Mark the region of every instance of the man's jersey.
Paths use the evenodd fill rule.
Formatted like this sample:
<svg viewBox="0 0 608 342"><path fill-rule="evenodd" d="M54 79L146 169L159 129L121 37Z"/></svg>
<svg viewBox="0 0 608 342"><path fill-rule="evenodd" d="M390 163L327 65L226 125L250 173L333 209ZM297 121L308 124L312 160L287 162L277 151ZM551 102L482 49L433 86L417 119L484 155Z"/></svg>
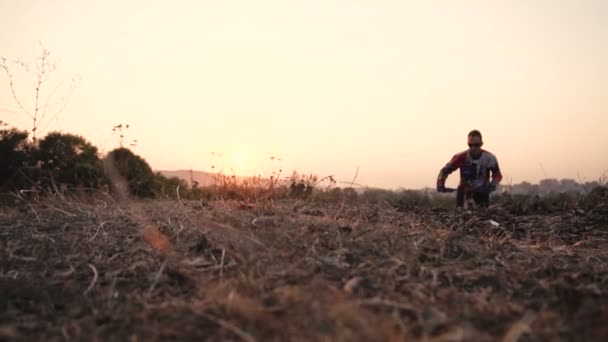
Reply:
<svg viewBox="0 0 608 342"><path fill-rule="evenodd" d="M460 168L460 182L459 186L469 189L484 189L489 183L491 178L493 183L497 185L502 180L502 176L497 159L493 154L483 149L478 159L474 159L471 155L468 149L455 155L441 170L438 176L437 182L437 186L444 186L446 180L449 174Z"/></svg>

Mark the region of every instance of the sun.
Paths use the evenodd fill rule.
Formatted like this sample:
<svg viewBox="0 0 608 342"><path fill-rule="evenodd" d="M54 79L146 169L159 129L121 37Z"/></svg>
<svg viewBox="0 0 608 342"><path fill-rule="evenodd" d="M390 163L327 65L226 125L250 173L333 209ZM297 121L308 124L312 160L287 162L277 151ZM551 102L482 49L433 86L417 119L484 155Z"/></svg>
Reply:
<svg viewBox="0 0 608 342"><path fill-rule="evenodd" d="M243 174L249 171L248 169L249 165L249 156L244 149L235 149L231 154L231 160L232 168L236 174Z"/></svg>

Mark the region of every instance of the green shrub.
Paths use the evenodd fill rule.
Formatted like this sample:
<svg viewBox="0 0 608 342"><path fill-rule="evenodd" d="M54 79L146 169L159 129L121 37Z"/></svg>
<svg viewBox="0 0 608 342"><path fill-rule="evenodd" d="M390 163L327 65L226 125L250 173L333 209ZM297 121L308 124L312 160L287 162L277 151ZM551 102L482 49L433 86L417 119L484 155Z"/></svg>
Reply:
<svg viewBox="0 0 608 342"><path fill-rule="evenodd" d="M24 171L31 163L32 146L28 141L28 132L13 128L11 129L0 129L0 189L15 189L24 185L24 178L19 173Z"/></svg>
<svg viewBox="0 0 608 342"><path fill-rule="evenodd" d="M51 132L40 141L35 156L35 160L39 170L38 181L44 188L54 184L63 184L68 186L77 187L98 188L103 181L103 175L101 162L98 156L97 148L86 141L83 137L71 134L56 132Z"/></svg>
<svg viewBox="0 0 608 342"><path fill-rule="evenodd" d="M157 172L154 176L154 184L153 188L155 192L155 196L163 198L169 198L173 199L178 198L177 193L179 187L179 199L180 198L190 198L190 190L187 182L184 180L177 177L172 177L168 178Z"/></svg>
<svg viewBox="0 0 608 342"><path fill-rule="evenodd" d="M141 157L135 154L129 149L123 147L112 150L105 159L105 163L111 163L116 169L119 175L122 176L127 183L130 194L141 197L152 197L160 191L157 177L152 170L149 164Z"/></svg>

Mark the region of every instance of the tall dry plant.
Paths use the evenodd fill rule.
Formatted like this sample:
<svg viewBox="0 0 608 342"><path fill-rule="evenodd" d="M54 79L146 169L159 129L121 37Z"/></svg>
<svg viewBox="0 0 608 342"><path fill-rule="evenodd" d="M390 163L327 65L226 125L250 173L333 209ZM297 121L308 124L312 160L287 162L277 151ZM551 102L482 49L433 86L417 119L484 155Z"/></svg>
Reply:
<svg viewBox="0 0 608 342"><path fill-rule="evenodd" d="M64 110L81 77L72 78L69 87L68 85L66 90L61 82L51 87L50 81L51 75L56 71L58 62L51 57L51 52L40 43L41 54L35 59L33 66L21 60L10 61L4 57L0 57L0 69L4 70L7 76L10 90L13 98L20 111L31 119L31 129L33 142L36 142L37 137L42 131L46 130L52 121L56 119ZM19 67L28 74L33 77L33 94L27 95L18 94L16 83L16 78L13 71L15 67ZM28 96L32 96L33 100L27 100ZM13 112L9 110L2 110L4 111Z"/></svg>

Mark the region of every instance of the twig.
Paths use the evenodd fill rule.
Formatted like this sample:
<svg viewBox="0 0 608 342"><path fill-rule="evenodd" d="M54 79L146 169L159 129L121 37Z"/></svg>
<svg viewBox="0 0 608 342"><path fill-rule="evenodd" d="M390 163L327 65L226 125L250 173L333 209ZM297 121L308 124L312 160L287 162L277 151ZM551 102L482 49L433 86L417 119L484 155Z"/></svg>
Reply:
<svg viewBox="0 0 608 342"><path fill-rule="evenodd" d="M28 205L28 206L31 210L39 223L41 220L39 216L33 206L25 199L21 196L22 193L31 192L36 192L36 190L19 190L21 191L15 193L11 193L12 196L23 202Z"/></svg>
<svg viewBox="0 0 608 342"><path fill-rule="evenodd" d="M87 295L90 290L92 289L96 282L98 278L98 273L96 268L91 264L87 264L92 270L94 274L94 276L90 284L87 288L84 293L84 295Z"/></svg>
<svg viewBox="0 0 608 342"><path fill-rule="evenodd" d="M215 271L222 268L218 265L214 266L202 268L201 267L201 272L204 272ZM225 270L235 267L237 264L233 261L232 261L228 263L224 265L223 265L223 269L227 269Z"/></svg>
<svg viewBox="0 0 608 342"><path fill-rule="evenodd" d="M64 210L54 207L51 207L55 210L59 212L64 214L69 217L74 217L77 215L68 212Z"/></svg>
<svg viewBox="0 0 608 342"><path fill-rule="evenodd" d="M112 261L116 258L121 255L121 253L117 253L115 254L108 259L107 262L111 262Z"/></svg>
<svg viewBox="0 0 608 342"><path fill-rule="evenodd" d="M225 249L222 249L222 251L220 263L220 283L222 282L223 274L224 263L225 253Z"/></svg>
<svg viewBox="0 0 608 342"><path fill-rule="evenodd" d="M106 223L111 222L109 221L103 221L105 222L101 222L98 227L96 231L93 236L88 240L91 241L95 238L99 231L105 224Z"/></svg>
<svg viewBox="0 0 608 342"><path fill-rule="evenodd" d="M75 270L73 266L70 264L70 268L67 271L59 272L56 273L56 276L63 278L65 278L69 276L74 273Z"/></svg>
<svg viewBox="0 0 608 342"><path fill-rule="evenodd" d="M112 282L109 289L108 290L108 306L111 307L112 303L111 304L113 297L115 297L115 293L118 294L115 291L115 288L117 280L117 276L115 274L112 279Z"/></svg>
<svg viewBox="0 0 608 342"><path fill-rule="evenodd" d="M215 317L211 315L206 313L202 313L202 317L203 316L211 321L232 332L243 340L249 342L254 342L257 340L253 336L235 325L231 323Z"/></svg>
<svg viewBox="0 0 608 342"><path fill-rule="evenodd" d="M373 298L369 299L357 301L357 304L361 305L387 307L407 311L413 313L418 317L418 311L413 306L392 301L379 298Z"/></svg>
<svg viewBox="0 0 608 342"><path fill-rule="evenodd" d="M510 327L502 338L502 342L517 342L521 336L527 333L531 332L531 326L536 318L536 314L528 310L520 320L516 322Z"/></svg>
<svg viewBox="0 0 608 342"><path fill-rule="evenodd" d="M16 250L12 250L9 254L9 258L24 261L37 261L37 258L33 257L28 257L15 255L14 252Z"/></svg>
<svg viewBox="0 0 608 342"><path fill-rule="evenodd" d="M65 325L63 325L61 329L62 335L65 339L67 341L72 340L69 335Z"/></svg>
<svg viewBox="0 0 608 342"><path fill-rule="evenodd" d="M7 272L5 274L3 268L0 268L0 278L10 278L14 280L15 280L18 278L19 274L19 272L15 270L10 270Z"/></svg>
<svg viewBox="0 0 608 342"><path fill-rule="evenodd" d="M181 223L179 224L181 228L178 230L179 231L175 233L173 237L174 237L176 240L178 236L185 228Z"/></svg>
<svg viewBox="0 0 608 342"><path fill-rule="evenodd" d="M167 260L165 260L161 266L155 277L153 282L150 287L148 291L148 293L151 293L154 289L162 274L167 263Z"/></svg>
<svg viewBox="0 0 608 342"><path fill-rule="evenodd" d="M352 188L358 176L359 169L359 165L357 165L357 167L356 172L352 181L350 185Z"/></svg>
<svg viewBox="0 0 608 342"><path fill-rule="evenodd" d="M28 116L33 119L33 115L26 110L19 100L19 98L16 94L15 90L15 86L12 73L10 71L6 63L6 59L2 58L2 60L0 64L0 68L4 69L6 73L9 80L9 85L13 98L16 102L20 109Z"/></svg>
<svg viewBox="0 0 608 342"><path fill-rule="evenodd" d="M55 240L49 236L42 234L32 234L31 238L32 237L34 239L47 239L53 243L55 243Z"/></svg>

